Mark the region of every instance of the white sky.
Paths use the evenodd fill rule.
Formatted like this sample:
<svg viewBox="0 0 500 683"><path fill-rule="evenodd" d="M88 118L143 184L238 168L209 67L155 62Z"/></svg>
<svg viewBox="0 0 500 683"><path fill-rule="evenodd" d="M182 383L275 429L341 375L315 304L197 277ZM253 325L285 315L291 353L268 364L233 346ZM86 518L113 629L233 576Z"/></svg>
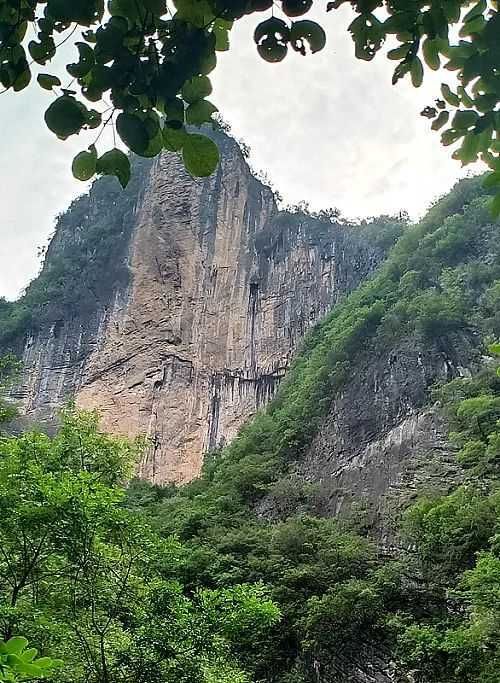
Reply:
<svg viewBox="0 0 500 683"><path fill-rule="evenodd" d="M258 58L252 36L256 18L238 22L232 33L232 50L221 55L212 79L214 84L213 100L236 134L251 146L251 165L266 172L288 203L307 200L313 208L336 206L349 218L408 210L413 217L421 214L432 199L448 190L463 172L458 163L451 160L449 148L440 147L439 136L429 130L429 122L418 113L438 95L443 73L426 75L423 86L416 91L407 81L391 86L392 63L381 54L369 64L355 59L352 41L347 32L349 8L328 13L316 13L327 30L328 42L324 52L305 57L291 52L281 64L269 64ZM54 226L54 218L87 186L72 179L70 167L73 156L90 142L81 136L61 142L44 126L43 113L53 96L34 84L21 93L0 96L0 124L2 132L0 147L0 295L14 299L39 270L38 246L45 244Z"/></svg>

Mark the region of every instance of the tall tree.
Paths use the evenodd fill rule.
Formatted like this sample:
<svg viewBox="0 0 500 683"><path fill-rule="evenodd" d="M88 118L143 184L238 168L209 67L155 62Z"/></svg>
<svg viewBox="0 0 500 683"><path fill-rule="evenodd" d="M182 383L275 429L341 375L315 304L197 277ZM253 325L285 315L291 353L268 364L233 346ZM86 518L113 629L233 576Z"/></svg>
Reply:
<svg viewBox="0 0 500 683"><path fill-rule="evenodd" d="M61 429L54 439L38 432L0 439L0 515L4 522L0 527L0 636L8 642L22 632L48 655L55 651L66 663L58 674L59 681L107 683L118 681L177 683L202 683L217 671L216 681L237 681L236 674L243 676L234 645L242 633L255 638L278 618L278 612L260 586L239 586L227 591L201 591L189 597L178 579L183 549L175 539L160 539L139 515L124 508L124 485L141 444L111 437L99 431L97 415L66 410Z"/></svg>

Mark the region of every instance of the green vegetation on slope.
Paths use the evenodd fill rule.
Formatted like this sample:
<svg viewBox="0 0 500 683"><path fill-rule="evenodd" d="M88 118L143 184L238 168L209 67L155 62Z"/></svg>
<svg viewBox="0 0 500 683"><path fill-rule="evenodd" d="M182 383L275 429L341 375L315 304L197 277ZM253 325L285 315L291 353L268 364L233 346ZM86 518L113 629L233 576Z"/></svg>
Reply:
<svg viewBox="0 0 500 683"><path fill-rule="evenodd" d="M447 611L446 586L440 598L434 598L435 585L415 585L410 577L421 574L426 540L419 545L417 527L409 527L409 541L419 547L415 555L388 562L378 557L375 547L335 521L315 518L314 490L287 476L288 465L300 458L337 391L348 381L361 349L374 353L408 334L435 341L448 335L476 333L483 338L500 333L495 304L500 281L499 225L492 222L478 178L458 184L451 194L435 205L419 225L406 231L377 275L336 308L306 339L303 349L270 406L247 426L229 447L208 459L201 479L177 491L157 491L138 484L129 491L129 505L146 507L162 534L177 533L190 549L184 579L189 586L225 586L240 580L258 580L271 585L271 594L285 615L269 647L262 650L256 672L267 681L309 680L312 660L328 660L339 645L347 647L372 636L392 644L396 631L404 661L411 662L417 658L410 646L412 629L418 628L420 613L435 607ZM261 498L271 491L278 491L287 512L281 522L268 522L254 514ZM484 507L491 511L491 503L473 499L469 507L457 502L464 493L460 489L447 504L477 514L480 525ZM485 526L469 547L468 570L473 564L475 551L486 548L491 528ZM477 681L472 666L465 679L450 664L443 679L437 669L432 680ZM441 557L431 556L432 572L440 574Z"/></svg>
<svg viewBox="0 0 500 683"><path fill-rule="evenodd" d="M0 298L0 349L4 350L21 342L26 333L35 331L45 323L52 323L78 315L83 317L108 301L117 284L127 281L128 273L126 257L135 206L141 195L151 164L149 160L134 158L134 177L126 190L122 190L114 179L104 178L95 182L89 194L78 197L58 219L55 238L49 247L48 257L40 274L27 288L23 296L17 302L9 302Z"/></svg>
<svg viewBox="0 0 500 683"><path fill-rule="evenodd" d="M246 683L251 673L252 650L259 648L267 630L279 617L278 609L270 602L262 585L245 583L217 589L186 590L180 581L185 548L175 539L161 539L141 517L123 506L125 491L123 486L142 445L110 437L100 432L96 415L66 410L60 431L53 439L41 433L26 433L17 437L0 436L0 680L16 680L24 678L20 652L11 652L3 669L4 648L27 642L10 638L23 634L45 655L61 657L65 665L50 678L61 683L110 683L126 681L137 683ZM39 678L37 671L24 671L28 678Z"/></svg>
<svg viewBox="0 0 500 683"><path fill-rule="evenodd" d="M452 429L451 438L458 448L457 457L465 468L465 482L449 495L430 498L424 497L406 512L403 527L407 537L414 547L414 553L409 554L408 565L421 580L417 612L399 611L389 623L399 643L399 652L409 669L417 669L422 679L444 683L451 681L498 683L500 675L500 381L497 369L490 365L472 379L456 379L435 392L449 417Z"/></svg>
<svg viewBox="0 0 500 683"><path fill-rule="evenodd" d="M499 683L500 549L498 466L500 455L500 383L493 360L473 378L455 380L434 391L448 417L464 482L446 495L422 495L403 515L400 553L387 555L345 522L318 516L314 488L288 476L288 466L300 458L335 395L347 382L363 349L374 354L408 335L431 341L469 335L485 340L499 334L497 314L500 285L500 225L492 222L477 178L460 183L419 225L406 231L377 275L349 297L311 333L275 400L222 452L208 458L202 477L179 490L134 482L125 491L122 484L141 445L101 435L94 417L68 411L60 434L53 439L36 433L0 439L0 506L13 522L0 527L0 638L20 632L51 656L60 656L66 663L57 680L105 683L136 681L311 683L333 663L339 651L348 659L362 653L363 644L374 643L380 651L389 650L402 678L408 671L418 683ZM280 505L275 519L257 514L270 490Z"/></svg>
<svg viewBox="0 0 500 683"><path fill-rule="evenodd" d="M480 192L480 177L461 182L447 197L435 205L421 223L405 232L376 276L353 293L307 336L303 344L302 352L295 361L272 403L247 426L224 452L209 459L202 477L180 491L175 501L175 531L183 535L201 534L219 523L221 516L225 526L237 526L271 485L287 468L288 464L300 458L336 393L347 382L360 350L387 347L402 337L413 334L432 339L456 332L478 331L483 336L500 334L496 303L500 288L500 223L492 222L487 207L488 197Z"/></svg>
<svg viewBox="0 0 500 683"><path fill-rule="evenodd" d="M11 421L15 416L17 412L16 408L12 403L7 401L4 397L8 392L20 368L20 364L14 355L8 354L4 356L0 356L0 424Z"/></svg>

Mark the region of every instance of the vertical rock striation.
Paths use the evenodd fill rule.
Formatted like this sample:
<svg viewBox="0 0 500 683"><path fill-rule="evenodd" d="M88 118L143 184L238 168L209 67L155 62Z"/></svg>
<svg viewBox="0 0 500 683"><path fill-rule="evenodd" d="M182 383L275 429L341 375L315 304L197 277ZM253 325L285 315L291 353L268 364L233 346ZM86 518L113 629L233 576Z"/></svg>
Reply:
<svg viewBox="0 0 500 683"><path fill-rule="evenodd" d="M30 419L52 419L55 409L73 396L80 407L100 409L107 430L132 436L145 433L150 441L140 469L141 476L157 482L190 480L199 473L205 451L219 447L235 436L240 426L271 398L305 332L347 292L356 287L376 266L384 254L351 228L296 213L278 212L272 191L252 175L237 144L226 136L221 137L222 163L213 177L196 181L186 174L176 154L164 154L150 166L141 168L140 187L125 205L106 208L123 229L114 249L113 265L127 266L128 277L108 280L105 297L100 297L101 285L89 311L73 310L71 314L44 325L26 341L24 352L25 380L17 392ZM87 203L84 224L92 223L92 191ZM55 241L76 239L57 230Z"/></svg>

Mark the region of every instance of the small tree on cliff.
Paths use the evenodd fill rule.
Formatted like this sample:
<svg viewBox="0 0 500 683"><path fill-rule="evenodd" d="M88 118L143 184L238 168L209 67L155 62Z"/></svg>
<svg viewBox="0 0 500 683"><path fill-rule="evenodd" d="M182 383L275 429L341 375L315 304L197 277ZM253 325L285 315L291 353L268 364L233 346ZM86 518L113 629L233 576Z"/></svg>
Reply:
<svg viewBox="0 0 500 683"><path fill-rule="evenodd" d="M291 49L303 55L324 49L327 38L321 25L303 16L321 1L328 12L349 1L356 15L347 28L353 38L356 58L371 61L390 36L396 40L387 56L396 62L393 83L406 76L419 88L426 69L438 70L441 66L458 74L456 91L444 85L439 98L422 113L433 120L432 129L443 129L443 145L461 144L452 155L465 165L479 158L493 170L486 182L500 186L500 15L496 0L299 0L175 0L110 0L105 4L104 0L0 0L0 82L6 90L21 91L31 83L33 62L44 66L56 56L59 47L77 30L82 29L76 62L66 65L65 74L41 73L37 76L38 85L59 94L44 113L47 126L62 140L84 129L99 129L112 124L125 145L138 155L153 157L163 149L181 152L188 172L202 177L213 173L218 161L218 148L209 138L186 128L210 122L216 109L208 99L212 89L208 75L217 65L217 51L229 50L229 32L234 22L254 13L265 13L254 34L257 52L268 62L280 62ZM114 174L125 187L131 171L127 155L115 148L99 155L95 144L76 156L72 170L77 179L88 180L96 174ZM500 213L500 194L493 200L493 210Z"/></svg>

